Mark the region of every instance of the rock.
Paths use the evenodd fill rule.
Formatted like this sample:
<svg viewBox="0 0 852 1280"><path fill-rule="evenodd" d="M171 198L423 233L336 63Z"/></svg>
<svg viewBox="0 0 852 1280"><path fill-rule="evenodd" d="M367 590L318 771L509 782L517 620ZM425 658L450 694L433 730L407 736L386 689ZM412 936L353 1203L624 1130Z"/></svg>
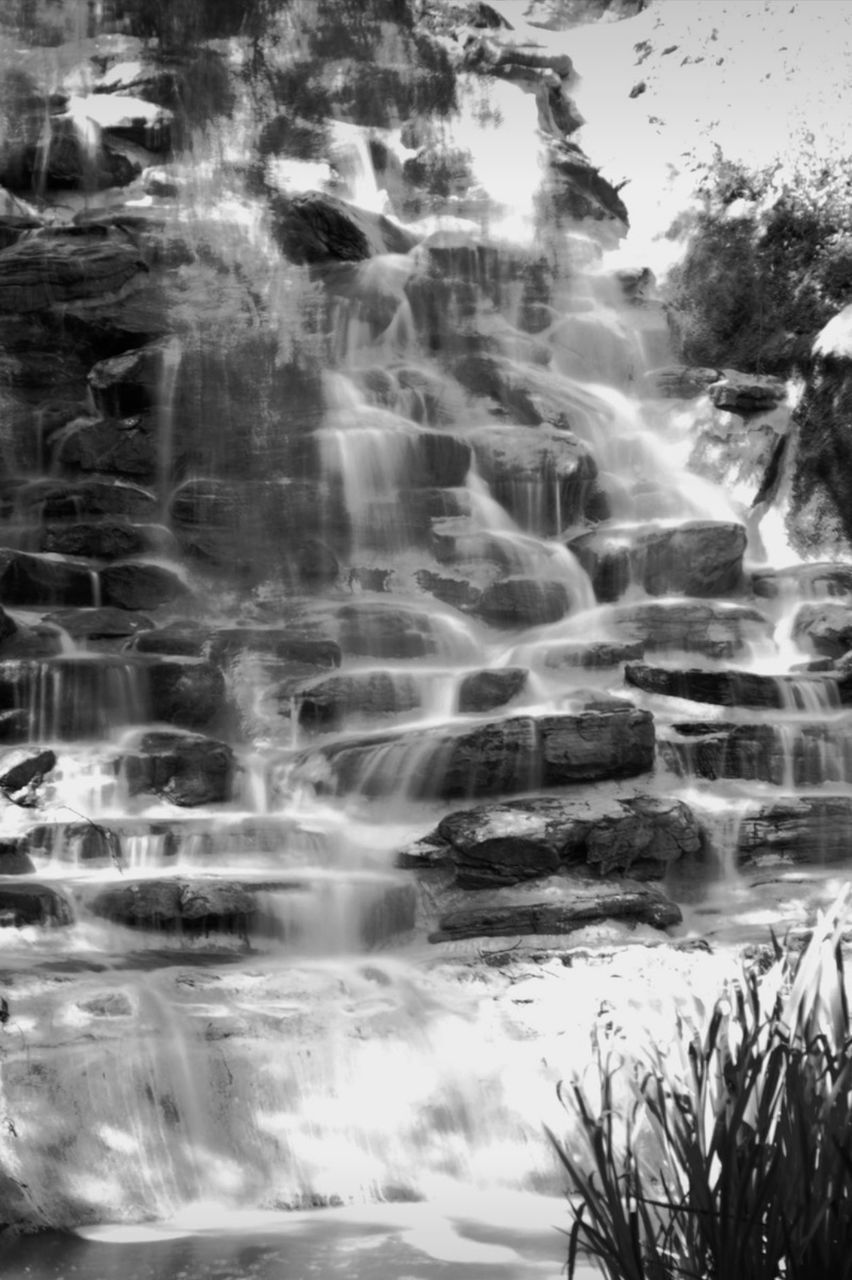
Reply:
<svg viewBox="0 0 852 1280"><path fill-rule="evenodd" d="M471 609L478 602L482 591L463 578L445 576L426 569L416 571L414 576L418 586L424 591L454 608L461 610Z"/></svg>
<svg viewBox="0 0 852 1280"><path fill-rule="evenodd" d="M751 584L754 595L765 598L774 598L792 593L801 597L852 597L852 566L836 562L813 562L789 566L782 569L763 569L754 571L751 576Z"/></svg>
<svg viewBox="0 0 852 1280"><path fill-rule="evenodd" d="M99 892L88 905L93 914L133 927L207 935L211 932L235 932L245 937L250 921L257 911L256 898L237 882L211 880L152 879L112 886Z"/></svg>
<svg viewBox="0 0 852 1280"><path fill-rule="evenodd" d="M113 298L136 282L147 267L136 248L117 232L113 234L102 228L88 232L81 228L52 234L36 233L0 252L0 313L23 314L48 310L82 300Z"/></svg>
<svg viewBox="0 0 852 1280"><path fill-rule="evenodd" d="M842 724L834 725L830 720L824 723L795 721L784 727L771 723L749 724L709 723L675 723L667 734L659 739L659 753L669 768L683 777L728 778L767 782L777 786L814 787L828 782L852 782L852 740Z"/></svg>
<svg viewBox="0 0 852 1280"><path fill-rule="evenodd" d="M441 870L452 865L450 846L435 833L411 843L398 852L395 858L395 866L404 869L426 871Z"/></svg>
<svg viewBox="0 0 852 1280"><path fill-rule="evenodd" d="M0 647L18 632L18 625L12 617L0 606Z"/></svg>
<svg viewBox="0 0 852 1280"><path fill-rule="evenodd" d="M768 860L785 862L793 865L804 864L821 865L849 860L852 847L852 799L848 796L784 796L758 805L745 815L738 828L736 853L739 865L748 866Z"/></svg>
<svg viewBox="0 0 852 1280"><path fill-rule="evenodd" d="M294 262L315 265L344 262L357 262L379 254L393 253L406 254L416 245L418 239L389 218L359 208L333 196L315 191L290 198L278 195L272 202L273 233L284 254Z"/></svg>
<svg viewBox="0 0 852 1280"><path fill-rule="evenodd" d="M571 607L571 600L568 590L562 582L516 577L494 583L483 591L475 607L475 612L492 625L505 628L526 627L543 625L557 621L568 613Z"/></svg>
<svg viewBox="0 0 852 1280"><path fill-rule="evenodd" d="M558 798L522 800L451 814L440 822L435 835L449 844L458 884L475 890L553 874L562 868L584 863L604 874L628 874L644 879L663 876L668 865L685 855L699 852L702 843L699 828L689 808L681 802L656 796L638 795L618 800Z"/></svg>
<svg viewBox="0 0 852 1280"><path fill-rule="evenodd" d="M97 409L107 417L118 418L130 418L143 414L156 407L163 382L167 347L161 343L153 343L98 362L92 368L88 376L88 383Z"/></svg>
<svg viewBox="0 0 852 1280"><path fill-rule="evenodd" d="M468 731L425 730L413 735L398 734L334 743L296 758L296 776L312 782L321 791L386 796L402 792L410 798L450 800L511 794L541 787L559 787L592 780L632 776L654 767L654 733L652 717L623 700L602 697L599 701L589 700L579 713L536 718L521 716L486 723Z"/></svg>
<svg viewBox="0 0 852 1280"><path fill-rule="evenodd" d="M190 619L175 619L164 627L139 631L134 638L133 647L138 653L190 657L200 657L205 654L210 642L211 633L210 629Z"/></svg>
<svg viewBox="0 0 852 1280"><path fill-rule="evenodd" d="M0 876L19 875L30 875L35 873L36 867L24 848L21 847L17 840L0 841Z"/></svg>
<svg viewBox="0 0 852 1280"><path fill-rule="evenodd" d="M748 375L732 371L726 371L725 375L709 388L710 397L717 408L738 414L745 417L772 409L786 398L787 388L783 379L770 376Z"/></svg>
<svg viewBox="0 0 852 1280"><path fill-rule="evenodd" d="M575 144L554 138L548 150L550 189L548 195L556 214L578 221L589 219L597 221L612 220L618 223L621 234L629 227L628 211L616 188L608 181Z"/></svg>
<svg viewBox="0 0 852 1280"><path fill-rule="evenodd" d="M55 625L76 641L122 640L136 635L153 625L150 619L145 615L111 607L93 607L58 610L46 615L44 621Z"/></svg>
<svg viewBox="0 0 852 1280"><path fill-rule="evenodd" d="M161 605L180 599L189 593L189 587L176 572L159 565L140 562L130 562L108 565L99 571L103 604L133 611L155 609Z"/></svg>
<svg viewBox="0 0 852 1280"><path fill-rule="evenodd" d="M565 642L547 648L544 653L543 664L547 669L580 668L600 669L616 666L624 662L643 658L644 646L641 642L629 643L613 643L602 641L588 643L576 642Z"/></svg>
<svg viewBox="0 0 852 1280"><path fill-rule="evenodd" d="M627 683L648 692L724 706L738 706L770 709L807 710L821 704L827 708L852 704L852 679L831 674L813 674L768 676L744 671L663 668L640 664L628 664L625 668L625 679Z"/></svg>
<svg viewBox="0 0 852 1280"><path fill-rule="evenodd" d="M724 596L739 589L742 581L742 560L746 544L746 530L739 524L708 521L694 521L674 526L600 526L593 531L570 539L568 545L590 576L598 599L605 602L615 601L632 585L639 585L651 595L675 594L702 597Z"/></svg>
<svg viewBox="0 0 852 1280"><path fill-rule="evenodd" d="M73 911L69 902L58 889L49 884L23 883L6 883L0 886L0 926L68 926L74 923Z"/></svg>
<svg viewBox="0 0 852 1280"><path fill-rule="evenodd" d="M168 554L174 550L173 538L164 526L132 524L126 521L105 519L96 523L83 522L66 525L52 525L44 529L41 550L49 552L108 560L122 559L146 552Z"/></svg>
<svg viewBox="0 0 852 1280"><path fill-rule="evenodd" d="M295 663L318 669L328 669L340 666L342 659L341 646L332 640L295 633L285 628L231 627L215 629L210 642L210 660L218 664L225 664L244 651L270 655L287 662Z"/></svg>
<svg viewBox="0 0 852 1280"><path fill-rule="evenodd" d="M544 425L535 430L523 431L516 427L490 424L469 433L480 473L489 485L492 495L503 505L522 528L545 537L552 537L583 520L597 494L597 468L591 450L569 432Z"/></svg>
<svg viewBox="0 0 852 1280"><path fill-rule="evenodd" d="M403 713L413 710L420 705L421 695L418 681L410 675L402 673L367 672L353 672L313 681L295 693L298 723L307 728L323 730L337 727L350 717L370 717ZM287 688L286 697L292 696Z"/></svg>
<svg viewBox="0 0 852 1280"><path fill-rule="evenodd" d="M0 215L0 250L5 249L16 243L31 231L38 230L44 225L42 221L36 217L30 215L12 214L7 213Z"/></svg>
<svg viewBox="0 0 852 1280"><path fill-rule="evenodd" d="M658 929L665 929L679 923L682 918L679 908L654 887L632 884L628 881L616 883L575 874L570 876L554 877L543 886L536 883L476 893L476 903L447 912L440 917L438 928L429 938L430 942L492 936L518 936L571 933L590 924L613 920L624 920L634 923L647 923Z"/></svg>
<svg viewBox="0 0 852 1280"><path fill-rule="evenodd" d="M842 658L852 647L852 604L826 603L808 603L801 605L795 616L793 627L793 637L799 644L811 649L813 653L834 659Z"/></svg>
<svg viewBox="0 0 852 1280"><path fill-rule="evenodd" d="M94 822L44 823L30 829L26 837L26 846L29 852L54 860L81 864L121 867L124 860L120 836L114 829Z"/></svg>
<svg viewBox="0 0 852 1280"><path fill-rule="evenodd" d="M4 757L0 763L0 789L8 799L25 807L31 807L35 802L35 794L45 777L56 766L56 756L52 750L45 749L38 751L15 752Z"/></svg>
<svg viewBox="0 0 852 1280"><path fill-rule="evenodd" d="M81 519L104 516L150 519L156 519L157 503L156 496L147 489L106 476L88 479L74 480L45 479L26 485L19 498L26 509L36 509L44 520Z"/></svg>
<svg viewBox="0 0 852 1280"><path fill-rule="evenodd" d="M5 604L15 606L44 605L88 606L95 603L95 588L92 571L86 566L57 557L27 553L0 547L0 593Z"/></svg>
<svg viewBox="0 0 852 1280"><path fill-rule="evenodd" d="M503 667L494 669L485 669L468 674L460 682L458 692L458 711L463 714L468 713L485 712L507 704L523 690L527 682L529 673L525 668L515 667Z"/></svg>
<svg viewBox="0 0 852 1280"><path fill-rule="evenodd" d="M81 418L69 428L56 449L56 463L64 469L100 473L144 481L152 481L157 477L159 464L157 439L153 429L153 421L141 416L119 418Z"/></svg>
<svg viewBox="0 0 852 1280"><path fill-rule="evenodd" d="M652 393L662 398L692 399L705 394L713 383L718 383L722 376L720 370L693 366L679 365L652 370L646 374L643 381Z"/></svg>
<svg viewBox="0 0 852 1280"><path fill-rule="evenodd" d="M231 795L235 769L234 755L230 747L221 742L198 735L161 732L143 733L136 747L123 755L121 762L129 793L152 792L177 805L184 807L227 801Z"/></svg>
<svg viewBox="0 0 852 1280"><path fill-rule="evenodd" d="M413 609L370 602L359 602L342 606L337 612L340 648L348 656L358 656L399 659L417 658L435 654L438 650L439 644L430 614Z"/></svg>
<svg viewBox="0 0 852 1280"><path fill-rule="evenodd" d="M733 658L754 646L768 645L773 633L773 625L762 613L751 607L714 601L674 600L649 603L621 604L610 608L601 620L615 634L619 641L642 644L645 650L694 652L718 659Z"/></svg>
<svg viewBox="0 0 852 1280"><path fill-rule="evenodd" d="M155 660L145 664L153 718L188 729L205 728L222 715L226 705L226 687L222 671L210 662L193 659L164 659Z"/></svg>

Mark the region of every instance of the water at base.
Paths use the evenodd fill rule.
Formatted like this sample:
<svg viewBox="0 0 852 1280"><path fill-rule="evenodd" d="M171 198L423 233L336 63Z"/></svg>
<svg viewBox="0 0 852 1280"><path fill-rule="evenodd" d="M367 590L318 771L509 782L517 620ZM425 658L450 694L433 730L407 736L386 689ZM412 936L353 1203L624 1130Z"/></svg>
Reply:
<svg viewBox="0 0 852 1280"><path fill-rule="evenodd" d="M195 1205L171 1221L128 1227L106 1226L81 1230L74 1235L47 1233L36 1241L13 1242L4 1253L4 1280L97 1280L120 1275L126 1280L311 1280L339 1275L356 1280L556 1280L564 1271L564 1202L535 1196L511 1196L484 1201L475 1196L450 1204L391 1204L278 1214L222 1212L221 1206ZM601 1273L588 1262L579 1261L575 1280L592 1280Z"/></svg>

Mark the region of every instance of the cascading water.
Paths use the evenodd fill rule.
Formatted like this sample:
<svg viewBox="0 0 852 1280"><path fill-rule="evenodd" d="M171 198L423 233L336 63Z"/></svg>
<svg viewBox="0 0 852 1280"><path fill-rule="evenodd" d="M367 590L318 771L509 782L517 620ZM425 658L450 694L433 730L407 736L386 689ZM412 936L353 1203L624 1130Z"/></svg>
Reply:
<svg viewBox="0 0 852 1280"><path fill-rule="evenodd" d="M377 1274L556 1275L562 1242L538 1227L562 1221L560 1172L541 1130L566 1126L553 1088L588 1062L591 1031L612 1022L669 1033L673 1010L712 994L722 960L625 943L753 929L748 870L822 860L829 879L852 823L851 684L843 665L801 672L813 635L794 615L805 589L766 566L742 565L749 543L743 504L690 469L697 421L715 412L707 397L672 396L667 324L645 273L614 273L606 253L624 232L620 197L566 140L573 72L560 45L519 45L485 5L449 52L442 17L418 28L406 5L243 4L239 22L188 4L160 14L96 14L61 103L34 127L24 93L18 152L0 166L9 195L0 224L0 339L12 370L0 558L0 792L0 990L10 1006L0 1045L1 1221L54 1228L168 1222L156 1249L196 1233L196 1253L169 1246L163 1274L205 1275L214 1224L247 1222L268 1255L320 1247L304 1209L325 1205L329 1267L362 1231ZM78 173L62 178L57 157L68 110L87 122ZM811 607L852 594L852 573L837 565L809 576ZM799 919L781 873L772 900ZM602 941L623 958L608 968L593 948ZM666 976L677 987L665 1009L655 993ZM56 1274L49 1237L36 1264Z"/></svg>

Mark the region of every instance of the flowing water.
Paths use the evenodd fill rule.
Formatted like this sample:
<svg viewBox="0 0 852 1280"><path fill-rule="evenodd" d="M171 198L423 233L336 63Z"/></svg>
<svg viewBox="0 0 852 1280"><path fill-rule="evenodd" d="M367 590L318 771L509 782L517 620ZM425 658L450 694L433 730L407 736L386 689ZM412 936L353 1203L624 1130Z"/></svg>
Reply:
<svg viewBox="0 0 852 1280"><path fill-rule="evenodd" d="M196 58L173 50L181 91L154 90L167 51L110 6L66 7L71 27L53 56L33 33L25 64L62 89L90 166L97 166L107 90L170 103L174 150L165 160L127 128L111 139L147 167L125 188L50 190L50 148L35 147L34 190L8 198L7 213L31 210L69 239L96 221L106 242L144 244L149 283L63 312L61 359L81 364L38 396L28 380L13 409L40 425L36 440L10 435L4 604L17 628L0 653L8 764L54 753L20 784L4 779L0 991L9 1002L0 1042L0 1218L50 1231L8 1248L4 1276L327 1276L557 1276L564 1260L562 1178L542 1128L566 1129L555 1085L588 1066L593 1033L671 1036L675 1013L712 1000L733 940L754 940L769 920L799 923L831 892L852 801L852 737L842 676L795 672L811 655L793 624L801 589L755 597L750 572L767 568L759 527L737 495L691 469L698 423L717 412L707 399L665 399L648 374L674 359L654 291L637 298L608 264L614 223L567 212L538 96L511 80L458 70L449 96L446 59L424 51L396 5L369 6L273 5L260 31L254 7ZM570 935L476 934L466 942L428 941L446 904L465 905L448 872L400 857L452 810L513 795L560 794L540 739L552 717L575 717L614 694L655 715L657 763L628 793L683 800L697 818L704 856L666 884L685 914L674 938L710 937L723 955L666 951L653 928L605 922ZM355 207L371 256L335 252L334 205L300 223L298 196L319 187ZM728 682L718 686L625 684L625 660ZM576 795L616 802L623 793L617 770ZM797 828L760 826L786 805Z"/></svg>

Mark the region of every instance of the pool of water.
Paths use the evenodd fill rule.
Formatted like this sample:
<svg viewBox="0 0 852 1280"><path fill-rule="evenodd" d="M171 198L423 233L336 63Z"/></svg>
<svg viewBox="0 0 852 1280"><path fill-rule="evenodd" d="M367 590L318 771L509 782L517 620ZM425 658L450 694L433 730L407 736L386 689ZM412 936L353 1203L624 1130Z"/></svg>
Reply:
<svg viewBox="0 0 852 1280"><path fill-rule="evenodd" d="M348 1280L556 1280L565 1272L567 1212L564 1201L547 1197L515 1195L482 1203L472 1216L455 1216L451 1211L424 1204L381 1205L277 1214L221 1214L211 1208L200 1207L168 1223L128 1226L99 1226L73 1233L49 1232L4 1243L2 1273L5 1280L215 1280L307 1280L345 1275ZM592 1280L601 1273L588 1263L581 1263L576 1280Z"/></svg>

